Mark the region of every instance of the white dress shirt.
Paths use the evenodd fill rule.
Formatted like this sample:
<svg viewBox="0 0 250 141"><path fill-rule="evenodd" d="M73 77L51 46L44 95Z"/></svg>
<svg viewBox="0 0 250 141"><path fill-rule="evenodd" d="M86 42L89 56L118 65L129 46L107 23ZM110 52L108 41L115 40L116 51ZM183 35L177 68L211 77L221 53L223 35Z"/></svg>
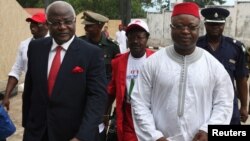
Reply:
<svg viewBox="0 0 250 141"><path fill-rule="evenodd" d="M70 40L61 45L58 45L53 38L53 41L50 52L49 52L48 67L47 73L47 77L49 76L50 68L51 68L52 62L56 53L56 48L59 46L63 47L62 48L61 53L60 57L61 55L61 62L62 62L67 50L68 50L69 47L73 40L75 36L73 36Z"/></svg>
<svg viewBox="0 0 250 141"><path fill-rule="evenodd" d="M183 56L176 53L172 45L163 49L150 56L142 67L139 76L137 85L131 96L132 111L135 129L139 141L154 141L164 136L170 141L191 141L199 130L208 131L208 124L229 124L232 116L234 91L231 80L227 72L221 64L211 55L206 51L197 47L194 52L190 55Z"/></svg>

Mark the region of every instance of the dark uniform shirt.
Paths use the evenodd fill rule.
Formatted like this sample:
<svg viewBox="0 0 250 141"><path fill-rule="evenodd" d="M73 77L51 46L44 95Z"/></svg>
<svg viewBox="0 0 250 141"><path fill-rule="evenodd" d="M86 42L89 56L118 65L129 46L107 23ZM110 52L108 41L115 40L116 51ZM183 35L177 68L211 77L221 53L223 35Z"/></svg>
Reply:
<svg viewBox="0 0 250 141"><path fill-rule="evenodd" d="M79 37L82 39L96 45L101 48L103 49L104 53L105 65L106 69L106 73L108 81L110 81L112 76L112 72L111 61L116 55L120 53L119 46L113 41L109 38L106 38L102 33L101 39L99 43L95 43L89 39L86 35Z"/></svg>
<svg viewBox="0 0 250 141"><path fill-rule="evenodd" d="M246 64L246 60L245 56L244 45L240 42L228 37L222 36L219 47L214 51L209 45L207 40L207 36L198 37L197 46L202 48L206 50L210 53L221 62L229 74L233 83L235 89L235 86L234 81L239 78L242 78L248 76L248 70ZM236 123L240 123L240 116L238 108L238 102L237 97L235 94L234 103L234 108L232 120L236 119ZM231 123L233 122L235 121L231 121Z"/></svg>

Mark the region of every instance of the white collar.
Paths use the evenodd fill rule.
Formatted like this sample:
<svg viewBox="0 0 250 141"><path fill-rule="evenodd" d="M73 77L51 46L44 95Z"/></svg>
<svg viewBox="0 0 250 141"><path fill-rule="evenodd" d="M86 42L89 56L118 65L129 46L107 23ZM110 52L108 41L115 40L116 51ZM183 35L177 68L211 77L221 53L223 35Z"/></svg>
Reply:
<svg viewBox="0 0 250 141"><path fill-rule="evenodd" d="M60 45L63 49L64 50L66 51L70 45L72 43L75 36L73 36L70 40L66 42L61 45ZM53 37L53 43L52 44L51 51L55 50L57 46L59 46L55 41Z"/></svg>

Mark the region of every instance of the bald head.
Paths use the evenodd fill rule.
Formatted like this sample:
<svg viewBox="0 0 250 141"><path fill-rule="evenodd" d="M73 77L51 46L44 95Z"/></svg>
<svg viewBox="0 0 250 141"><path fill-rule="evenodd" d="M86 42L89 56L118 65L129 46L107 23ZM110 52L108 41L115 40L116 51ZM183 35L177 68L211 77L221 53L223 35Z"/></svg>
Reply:
<svg viewBox="0 0 250 141"><path fill-rule="evenodd" d="M46 10L47 22L49 29L51 37L55 40L56 43L60 45L65 43L69 41L75 34L75 29L76 17L75 12L73 8L69 3L62 1L58 1L51 3Z"/></svg>
<svg viewBox="0 0 250 141"><path fill-rule="evenodd" d="M64 9L66 9L74 15L75 18L76 16L75 11L73 7L68 3L64 1L56 1L54 2L49 5L48 6L46 9L46 14L47 18L50 16L51 12L60 11L62 9L66 10Z"/></svg>

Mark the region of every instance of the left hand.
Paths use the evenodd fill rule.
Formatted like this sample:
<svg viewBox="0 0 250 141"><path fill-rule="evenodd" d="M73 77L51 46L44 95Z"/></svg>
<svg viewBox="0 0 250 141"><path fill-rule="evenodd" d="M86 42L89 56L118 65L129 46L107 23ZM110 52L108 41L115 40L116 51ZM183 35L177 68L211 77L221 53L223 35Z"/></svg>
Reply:
<svg viewBox="0 0 250 141"><path fill-rule="evenodd" d="M240 111L240 120L245 123L248 118L248 115L247 106L243 107L245 106L241 106Z"/></svg>
<svg viewBox="0 0 250 141"><path fill-rule="evenodd" d="M103 118L103 122L105 126L105 129L107 129L109 125L109 119L110 121L109 116L110 115L104 115Z"/></svg>
<svg viewBox="0 0 250 141"><path fill-rule="evenodd" d="M74 138L69 141L81 141L79 139L75 138Z"/></svg>
<svg viewBox="0 0 250 141"><path fill-rule="evenodd" d="M208 141L208 136L206 132L201 130L200 129L198 133L197 133L192 141Z"/></svg>

